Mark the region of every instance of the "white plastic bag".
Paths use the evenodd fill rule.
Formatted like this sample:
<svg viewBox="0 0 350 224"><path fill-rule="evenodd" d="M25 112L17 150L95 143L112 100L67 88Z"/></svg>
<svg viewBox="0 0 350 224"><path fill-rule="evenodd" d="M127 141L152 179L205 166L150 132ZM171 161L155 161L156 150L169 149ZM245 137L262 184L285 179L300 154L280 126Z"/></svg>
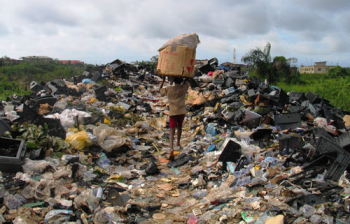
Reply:
<svg viewBox="0 0 350 224"><path fill-rule="evenodd" d="M102 147L105 151L110 152L114 149L118 148L125 144L126 140L123 136L125 133L125 131L121 131L104 124L101 124L101 125L93 129L93 134L97 137L97 141L100 147Z"/></svg>
<svg viewBox="0 0 350 224"><path fill-rule="evenodd" d="M182 46L186 46L191 49L196 49L197 46L200 42L198 35L195 33L191 33L189 34L181 34L171 39L162 45L161 48L157 51L160 51L165 48L169 46L178 46L178 45Z"/></svg>

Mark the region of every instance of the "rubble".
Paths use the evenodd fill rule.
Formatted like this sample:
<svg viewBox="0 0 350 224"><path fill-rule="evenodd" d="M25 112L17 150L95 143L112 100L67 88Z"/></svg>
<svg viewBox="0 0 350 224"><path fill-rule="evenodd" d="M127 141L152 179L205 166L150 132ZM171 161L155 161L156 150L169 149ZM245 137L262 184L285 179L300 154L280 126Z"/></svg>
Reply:
<svg viewBox="0 0 350 224"><path fill-rule="evenodd" d="M129 64L117 59L97 71L88 71L70 80L56 80L46 83L31 82L32 95L20 96L2 102L0 165L1 174L0 197L2 203L0 222L32 223L218 223L350 223L350 186L348 173L350 160L349 113L335 108L315 93L285 92L281 89L255 78L228 63L220 65L215 57L206 64L197 66L186 102L189 112L185 118L182 142L183 149L176 149L176 158L173 162L166 159L169 152L167 100L159 95L157 91L161 78L152 71Z"/></svg>

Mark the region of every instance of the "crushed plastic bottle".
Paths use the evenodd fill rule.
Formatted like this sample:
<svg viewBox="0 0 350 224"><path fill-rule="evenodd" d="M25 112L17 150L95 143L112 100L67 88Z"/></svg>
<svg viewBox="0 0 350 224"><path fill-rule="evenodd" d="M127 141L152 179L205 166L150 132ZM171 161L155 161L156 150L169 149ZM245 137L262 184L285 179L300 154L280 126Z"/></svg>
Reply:
<svg viewBox="0 0 350 224"><path fill-rule="evenodd" d="M104 153L102 153L97 161L97 164L102 168L107 170L109 169L110 161Z"/></svg>

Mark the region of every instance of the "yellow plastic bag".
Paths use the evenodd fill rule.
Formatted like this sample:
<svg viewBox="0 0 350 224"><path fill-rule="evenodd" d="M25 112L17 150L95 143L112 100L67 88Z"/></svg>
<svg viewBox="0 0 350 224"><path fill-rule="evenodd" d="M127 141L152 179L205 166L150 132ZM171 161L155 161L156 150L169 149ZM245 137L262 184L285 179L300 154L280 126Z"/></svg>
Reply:
<svg viewBox="0 0 350 224"><path fill-rule="evenodd" d="M89 136L86 132L87 131L79 131L81 132L74 133L68 136L65 141L67 141L74 149L78 150L82 150L86 147L88 147L92 145L93 143Z"/></svg>

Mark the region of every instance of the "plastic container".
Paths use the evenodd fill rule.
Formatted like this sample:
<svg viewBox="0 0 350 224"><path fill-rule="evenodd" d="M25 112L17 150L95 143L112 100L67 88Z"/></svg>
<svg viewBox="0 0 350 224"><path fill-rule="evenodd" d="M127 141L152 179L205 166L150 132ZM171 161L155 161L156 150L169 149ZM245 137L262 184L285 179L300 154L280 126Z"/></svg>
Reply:
<svg viewBox="0 0 350 224"><path fill-rule="evenodd" d="M24 163L24 159L26 151L26 145L24 140L20 140L8 138L2 138L1 136L0 141L0 171L4 172L15 173L21 171L22 171L22 166Z"/></svg>

